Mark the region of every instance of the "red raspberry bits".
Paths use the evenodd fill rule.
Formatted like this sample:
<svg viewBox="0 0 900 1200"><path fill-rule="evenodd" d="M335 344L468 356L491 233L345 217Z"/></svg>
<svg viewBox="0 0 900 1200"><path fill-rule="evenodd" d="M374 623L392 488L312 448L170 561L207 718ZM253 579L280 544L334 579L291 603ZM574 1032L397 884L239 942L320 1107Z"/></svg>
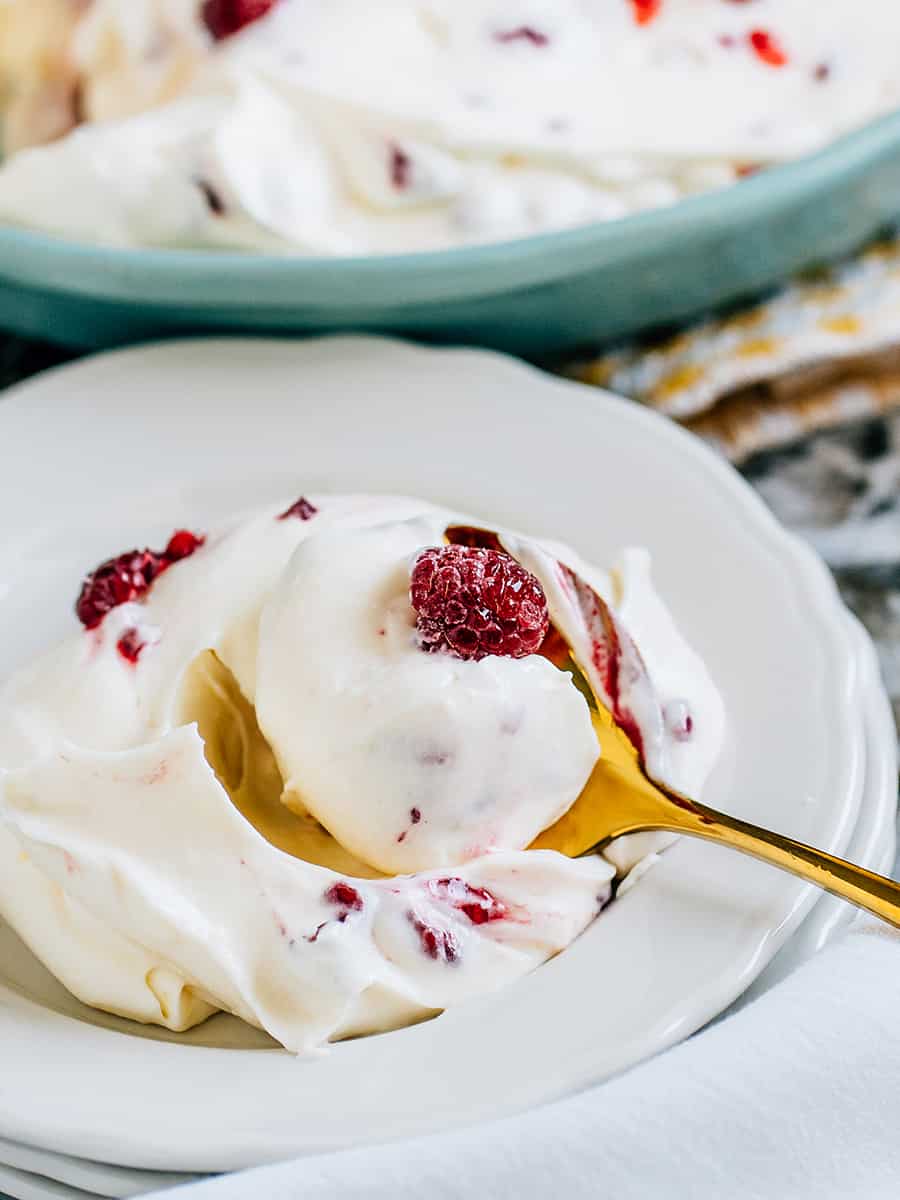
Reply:
<svg viewBox="0 0 900 1200"><path fill-rule="evenodd" d="M214 39L222 40L238 32L246 26L266 15L276 4L278 0L205 0L201 10L201 15L205 25Z"/></svg>
<svg viewBox="0 0 900 1200"><path fill-rule="evenodd" d="M75 607L79 620L89 629L95 628L112 609L122 604L137 600L145 594L161 570L161 556L147 549L142 551L135 549L103 563L85 579Z"/></svg>
<svg viewBox="0 0 900 1200"><path fill-rule="evenodd" d="M128 629L122 634L117 643L118 652L129 663L136 664L146 644L138 630L132 627Z"/></svg>
<svg viewBox="0 0 900 1200"><path fill-rule="evenodd" d="M172 535L162 556L169 564L191 556L204 543L205 538L187 530L178 530Z"/></svg>
<svg viewBox="0 0 900 1200"><path fill-rule="evenodd" d="M551 40L547 34L531 26L522 26L509 30L496 32L493 39L501 44L506 44L518 41L526 41L536 47L546 47Z"/></svg>
<svg viewBox="0 0 900 1200"><path fill-rule="evenodd" d="M148 549L132 550L104 562L85 578L76 605L76 614L86 629L93 629L99 625L108 612L122 604L139 600L145 595L155 580L174 563L193 554L206 541L203 537L186 530L180 530L173 535L164 551L158 552Z"/></svg>
<svg viewBox="0 0 900 1200"><path fill-rule="evenodd" d="M422 950L429 957L449 964L458 961L460 954L460 947L458 937L450 930L430 926L410 910L407 914L409 921L418 934Z"/></svg>
<svg viewBox="0 0 900 1200"><path fill-rule="evenodd" d="M537 652L548 630L549 618L546 596L539 581L508 554L489 549L451 545L423 550L413 565L410 587L410 601L416 613L421 647L427 651L447 650L464 660L478 660L489 655L518 658Z"/></svg>
<svg viewBox="0 0 900 1200"><path fill-rule="evenodd" d="M757 29L752 31L747 35L750 44L757 56L765 63L773 67L781 67L787 64L788 57L776 38L768 31Z"/></svg>
<svg viewBox="0 0 900 1200"><path fill-rule="evenodd" d="M324 899L330 903L347 910L360 911L363 907L363 898L355 887L344 881L339 881L329 887L324 894Z"/></svg>
<svg viewBox="0 0 900 1200"><path fill-rule="evenodd" d="M392 143L389 148L389 173L392 186L398 190L405 190L411 185L412 161L409 155L399 145Z"/></svg>
<svg viewBox="0 0 900 1200"><path fill-rule="evenodd" d="M306 498L302 496L295 503L279 516L278 520L284 520L295 518L305 521L310 519L317 514L319 510Z"/></svg>
<svg viewBox="0 0 900 1200"><path fill-rule="evenodd" d="M437 899L449 904L462 913L475 925L480 925L505 918L508 914L508 908L490 892L486 889L471 885L459 877L429 880L426 886L431 895Z"/></svg>
<svg viewBox="0 0 900 1200"><path fill-rule="evenodd" d="M226 210L226 206L220 192L210 183L206 180L198 178L195 182L197 187L204 199L210 212L215 216L223 216Z"/></svg>
<svg viewBox="0 0 900 1200"><path fill-rule="evenodd" d="M662 0L631 0L631 3L635 20L638 25L645 25L649 23L657 17L662 7Z"/></svg>

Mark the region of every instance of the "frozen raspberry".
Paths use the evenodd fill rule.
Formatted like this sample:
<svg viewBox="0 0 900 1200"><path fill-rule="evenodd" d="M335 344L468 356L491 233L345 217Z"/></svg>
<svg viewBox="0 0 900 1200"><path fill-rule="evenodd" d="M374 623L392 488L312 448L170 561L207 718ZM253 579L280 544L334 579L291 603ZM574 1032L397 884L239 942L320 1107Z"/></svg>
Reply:
<svg viewBox="0 0 900 1200"><path fill-rule="evenodd" d="M337 906L347 910L360 911L363 907L363 899L358 890L345 881L338 881L329 887L324 894L325 900Z"/></svg>
<svg viewBox="0 0 900 1200"><path fill-rule="evenodd" d="M540 582L509 555L498 551L457 545L425 549L416 559L411 573L410 600L416 614L421 647L427 651L448 650L460 658L477 660L489 655L518 658L537 652L550 626L547 601Z"/></svg>
<svg viewBox="0 0 900 1200"><path fill-rule="evenodd" d="M458 876L427 881L427 889L433 897L451 905L466 916L474 924L479 925L505 918L508 914L508 908L490 892L486 889L470 885Z"/></svg>
<svg viewBox="0 0 900 1200"><path fill-rule="evenodd" d="M76 605L76 615L88 630L99 625L108 612L122 604L139 600L145 595L155 580L174 563L193 554L206 541L203 537L186 530L179 530L173 535L164 551L158 552L146 548L142 550L135 549L104 562L85 578Z"/></svg>
<svg viewBox="0 0 900 1200"><path fill-rule="evenodd" d="M205 0L201 10L202 18L213 39L222 40L238 32L246 26L266 15L276 4L278 0Z"/></svg>
<svg viewBox="0 0 900 1200"><path fill-rule="evenodd" d="M455 963L460 957L460 946L456 935L450 930L430 926L410 910L407 915L410 922L418 934L423 952L430 958L448 963Z"/></svg>
<svg viewBox="0 0 900 1200"><path fill-rule="evenodd" d="M317 514L319 510L305 497L301 496L299 499L279 516L278 520L287 520L293 518L297 518L301 520L306 521L310 519Z"/></svg>

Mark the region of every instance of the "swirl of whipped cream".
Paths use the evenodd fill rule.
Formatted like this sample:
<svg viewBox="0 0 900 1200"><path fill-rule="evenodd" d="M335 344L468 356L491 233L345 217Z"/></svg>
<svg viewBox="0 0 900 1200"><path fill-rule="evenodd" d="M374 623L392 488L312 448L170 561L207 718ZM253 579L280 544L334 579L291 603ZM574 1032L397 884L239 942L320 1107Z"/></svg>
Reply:
<svg viewBox="0 0 900 1200"><path fill-rule="evenodd" d="M165 567L144 595L130 598L9 679L0 691L0 913L60 980L87 1004L180 1031L223 1009L267 1031L292 1051L306 1051L337 1037L398 1027L516 979L568 945L607 903L613 878L648 851L644 843L578 861L525 847L577 798L598 754L585 701L566 674L542 657L464 661L418 647L407 592L411 558L465 518L411 499L322 496L239 519ZM722 741L722 705L705 671L656 599L641 559L609 575L593 569L590 579L642 650L642 700L629 708L673 785L701 784ZM530 559L559 619L590 629L560 581L588 569L568 550L503 533L510 549ZM674 699L685 709L669 734L658 732ZM683 750L679 758L663 753L669 735Z"/></svg>

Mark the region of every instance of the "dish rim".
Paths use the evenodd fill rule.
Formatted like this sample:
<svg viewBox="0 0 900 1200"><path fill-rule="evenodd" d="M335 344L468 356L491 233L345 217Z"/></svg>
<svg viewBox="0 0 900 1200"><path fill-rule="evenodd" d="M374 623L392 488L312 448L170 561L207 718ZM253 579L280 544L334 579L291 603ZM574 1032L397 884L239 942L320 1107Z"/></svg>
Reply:
<svg viewBox="0 0 900 1200"><path fill-rule="evenodd" d="M853 713L857 668L843 611L835 586L824 565L797 546L758 497L708 448L655 414L606 393L601 397L577 384L553 379L500 355L464 350L428 350L380 338L326 338L291 348L308 357L332 360L342 351L359 371L359 355L406 355L420 365L427 356L438 356L444 368L454 355L484 361L510 387L531 380L575 402L579 392L587 410L606 407L623 415L638 429L649 429L687 457L717 486L712 494L727 492L755 529L755 538L783 563L787 560L798 567L795 590L812 601L810 614L840 662L834 662L833 685L841 713ZM611 1069L620 1070L652 1052L659 1051L701 1025L742 991L790 934L816 900L816 890L800 885L792 904L784 904L779 925L755 936L753 954L745 953L698 996L688 994L670 1006L665 1027L657 1025L643 1029L639 1040L646 1048L638 1055L628 1044L617 1052L625 1058ZM103 1131L83 1124L87 1115L67 1113L63 1126L41 1108L42 1145L70 1153L149 1167L173 1164L172 1144L157 1131ZM248 1134L241 1146L185 1149L183 1138L178 1153L187 1170L218 1170L298 1153L336 1148L344 1142L288 1147L282 1134ZM226 353L239 353L251 342L262 352L286 351L284 342L251 339L194 339L108 354L81 363L53 370L54 377L81 372L103 379L106 368L112 379L129 358L180 349L190 359L191 347L217 361ZM39 1026L51 1045L71 1024L72 1020L2 987L0 1015L37 1009ZM596 1068L590 1068L584 1076L549 1090L542 1084L539 1098L517 1096L495 1116L503 1116L576 1092L599 1081ZM24 1123L19 1099L0 1090L0 1112L4 1136L23 1141L35 1141L34 1129ZM28 413L32 393L47 379L45 375L11 390L0 411ZM459 1126L461 1117L450 1121L421 1114L420 1124L404 1133L424 1133ZM197 1064L210 1049L155 1044L158 1059L171 1065L179 1050L197 1051ZM833 840L845 842L850 835L853 814L845 801ZM89 1051L93 1039L110 1035L110 1030L90 1026L85 1040ZM859 773L863 747L846 751ZM847 765L847 781L854 779L854 767Z"/></svg>
<svg viewBox="0 0 900 1200"><path fill-rule="evenodd" d="M190 276L196 289L229 280L248 285L284 284L296 280L314 284L319 278L339 287L349 280L370 282L390 279L392 285L411 284L425 276L465 282L473 295L491 295L535 282L547 283L603 265L654 252L659 242L683 238L713 225L726 232L754 220L764 221L777 211L833 186L836 179L861 172L875 159L900 147L900 108L845 135L812 154L766 168L723 189L683 198L671 206L516 239L445 249L398 254L324 257L300 254L110 246L65 238L18 226L0 225L0 259L8 264L1 273L23 279L51 276L57 288L80 293L124 297L137 272L144 283L164 293L166 286ZM219 305L237 305L241 298L219 294L209 299ZM67 277L66 270L75 269L89 277L95 271L101 280L92 284L86 276ZM408 304L417 302L418 296L409 294Z"/></svg>

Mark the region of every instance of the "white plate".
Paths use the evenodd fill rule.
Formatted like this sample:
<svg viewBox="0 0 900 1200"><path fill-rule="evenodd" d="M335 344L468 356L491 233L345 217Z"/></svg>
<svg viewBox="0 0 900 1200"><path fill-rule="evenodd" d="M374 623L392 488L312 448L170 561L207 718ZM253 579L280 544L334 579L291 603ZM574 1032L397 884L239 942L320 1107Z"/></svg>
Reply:
<svg viewBox="0 0 900 1200"><path fill-rule="evenodd" d="M859 692L866 732L865 779L860 815L846 852L853 861L874 870L885 871L893 864L895 851L896 785L896 739L892 713L880 678L872 642L857 621L847 614L856 634L862 663ZM163 1175L76 1159L0 1139L0 1186L13 1200L76 1200L85 1194L126 1199L191 1180L192 1176ZM822 897L758 978L727 1012L732 1012L771 988L836 937L854 918L855 909L829 897Z"/></svg>
<svg viewBox="0 0 900 1200"><path fill-rule="evenodd" d="M157 1190L174 1187L193 1180L196 1176L144 1171L113 1166L68 1156L0 1139L0 1200L8 1193L17 1199L27 1188L29 1197L64 1198L68 1200L87 1195L126 1200Z"/></svg>
<svg viewBox="0 0 900 1200"><path fill-rule="evenodd" d="M740 477L691 437L638 407L481 352L425 350L364 338L305 343L218 341L171 344L122 352L53 372L10 393L0 408L0 674L58 636L69 624L74 585L84 568L122 546L157 540L176 524L208 524L239 507L304 490L409 491L572 542L601 562L625 541L652 547L659 585L723 688L735 736L706 793L710 802L840 853L857 818L862 782L862 722L855 700L856 653L830 576L788 538ZM219 1017L181 1038L93 1013L69 998L8 935L0 940L0 1134L15 1140L107 1162L179 1170L222 1170L278 1157L433 1131L522 1110L589 1085L686 1036L739 996L791 933L816 898L813 888L721 849L685 840L565 953L516 985L407 1031L341 1044L319 1060L297 1062L230 1018Z"/></svg>
<svg viewBox="0 0 900 1200"><path fill-rule="evenodd" d="M860 673L860 697L866 732L866 773L859 819L846 852L853 861L874 870L885 871L894 863L896 803L896 736L891 709L882 685L870 639L850 614L864 664ZM163 1175L75 1159L0 1139L0 1187L14 1200L79 1200L84 1194L128 1199L191 1180L191 1176ZM816 953L852 921L856 910L830 897L823 897L756 980L728 1011L732 1012L768 990Z"/></svg>
<svg viewBox="0 0 900 1200"><path fill-rule="evenodd" d="M865 783L859 818L845 853L850 860L877 872L890 874L895 864L897 845L897 778L898 760L896 728L890 703L882 682L876 653L870 637L858 620L848 612L847 617L859 647L860 663L860 695L865 727ZM849 927L859 914L856 908L826 894L817 903L795 932L764 970L728 1011L734 1011L755 999L786 978Z"/></svg>
<svg viewBox="0 0 900 1200"><path fill-rule="evenodd" d="M859 819L846 852L853 860L873 870L885 871L893 864L895 849L896 788L896 737L891 709L882 685L870 639L847 614L856 629L863 663L860 675L860 698L866 730L866 774ZM129 1198L189 1180L192 1176L167 1176L75 1159L0 1139L0 1187L16 1200L76 1200L85 1194ZM830 897L822 897L757 979L728 1011L733 1012L783 979L831 940L854 918L855 910Z"/></svg>

